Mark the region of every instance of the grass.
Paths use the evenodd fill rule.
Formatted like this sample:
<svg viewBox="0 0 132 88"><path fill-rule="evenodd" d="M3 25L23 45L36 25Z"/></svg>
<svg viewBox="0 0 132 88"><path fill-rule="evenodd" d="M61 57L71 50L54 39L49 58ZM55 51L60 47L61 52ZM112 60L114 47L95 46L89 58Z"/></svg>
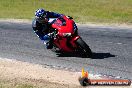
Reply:
<svg viewBox="0 0 132 88"><path fill-rule="evenodd" d="M99 22L116 23L128 23L132 24L132 0L1 0L0 3L0 18L6 18L27 19L31 19L34 17L34 13L36 9L40 8L44 8L47 10L53 11L67 15L73 16L72 17L76 20L74 21L83 23L88 22Z"/></svg>

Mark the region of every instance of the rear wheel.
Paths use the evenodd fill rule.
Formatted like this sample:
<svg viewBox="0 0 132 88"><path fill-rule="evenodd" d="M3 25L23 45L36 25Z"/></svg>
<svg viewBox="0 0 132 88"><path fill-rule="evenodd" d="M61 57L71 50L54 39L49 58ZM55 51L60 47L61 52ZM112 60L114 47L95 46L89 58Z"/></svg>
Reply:
<svg viewBox="0 0 132 88"><path fill-rule="evenodd" d="M80 38L77 40L76 39L76 43L80 49L81 52L82 50L83 54L84 55L87 57L91 57L92 56L92 52L88 45Z"/></svg>

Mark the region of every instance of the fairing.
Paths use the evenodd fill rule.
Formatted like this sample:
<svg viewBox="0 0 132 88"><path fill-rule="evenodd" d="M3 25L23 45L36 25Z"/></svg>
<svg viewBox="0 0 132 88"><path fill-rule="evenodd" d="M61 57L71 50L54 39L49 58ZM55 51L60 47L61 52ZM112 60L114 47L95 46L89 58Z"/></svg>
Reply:
<svg viewBox="0 0 132 88"><path fill-rule="evenodd" d="M57 37L58 38L54 39L54 44L57 44L55 45L63 51L70 52L74 51L77 46L76 47L75 41L81 36L77 35L74 35L74 21L70 19L69 19L65 16L62 17L64 18L59 18L55 20L54 21L52 25L53 28L57 29L58 33L57 32Z"/></svg>

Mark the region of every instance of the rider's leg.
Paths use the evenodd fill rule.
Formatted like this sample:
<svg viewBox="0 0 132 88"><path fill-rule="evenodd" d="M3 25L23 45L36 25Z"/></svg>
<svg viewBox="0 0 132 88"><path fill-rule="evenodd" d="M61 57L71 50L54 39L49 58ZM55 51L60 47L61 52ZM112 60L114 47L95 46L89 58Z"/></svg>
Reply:
<svg viewBox="0 0 132 88"><path fill-rule="evenodd" d="M52 49L53 47L53 42L49 35L48 34L44 36L43 35L44 43L45 44L47 49Z"/></svg>

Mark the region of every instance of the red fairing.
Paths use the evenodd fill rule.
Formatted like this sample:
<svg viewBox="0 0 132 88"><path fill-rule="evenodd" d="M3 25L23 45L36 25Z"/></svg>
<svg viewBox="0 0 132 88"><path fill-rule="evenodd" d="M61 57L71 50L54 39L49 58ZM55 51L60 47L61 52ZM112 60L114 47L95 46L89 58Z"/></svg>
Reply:
<svg viewBox="0 0 132 88"><path fill-rule="evenodd" d="M64 33L69 33L73 34L74 32L74 28L73 27L74 21L70 19L69 19L65 16L63 16L63 20L60 19L62 18L57 19L55 23L51 25L53 26L51 27L58 29L59 36L60 35L62 35ZM65 21L65 25L64 23ZM63 22L62 23L62 21L63 21Z"/></svg>
<svg viewBox="0 0 132 88"><path fill-rule="evenodd" d="M54 40L54 44L59 48L64 51L69 52L70 52L74 51L77 46L76 47L75 41L79 38L81 37L77 35L75 37L74 32L74 21L70 19L65 16L64 16L61 18L56 19L56 20L52 25L52 27L56 29L58 32L57 31L57 36ZM69 45L73 47L72 48L67 45L71 44ZM71 37L66 37L66 36L70 36Z"/></svg>
<svg viewBox="0 0 132 88"><path fill-rule="evenodd" d="M67 52L72 52L74 50L72 49L67 46L67 41L66 43L67 39L66 38L62 38L64 39L62 40L57 41L57 40L54 42L58 47L59 48L64 51Z"/></svg>

